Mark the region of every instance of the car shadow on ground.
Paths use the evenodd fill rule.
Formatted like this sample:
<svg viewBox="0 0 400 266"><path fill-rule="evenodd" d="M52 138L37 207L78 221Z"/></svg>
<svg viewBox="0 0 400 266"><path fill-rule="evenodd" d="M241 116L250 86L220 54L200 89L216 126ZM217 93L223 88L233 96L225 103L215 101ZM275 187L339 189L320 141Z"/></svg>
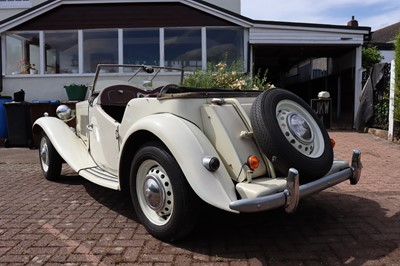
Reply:
<svg viewBox="0 0 400 266"><path fill-rule="evenodd" d="M215 262L235 259L242 260L255 259L263 264L311 261L329 265L334 264L361 265L370 260L385 264L384 258L400 247L400 235L390 234L390 228L400 227L400 213L387 217L387 210L381 207L376 201L363 197L329 191L325 191L302 200L296 213L287 215L282 209L252 214L234 214L207 206L202 207L201 215L193 233L186 239L181 241L163 245L183 249L199 256L205 256L214 257ZM91 197L98 202L121 215L138 223L129 196L123 193L98 186L82 178L70 176L66 176L60 182L80 183Z"/></svg>

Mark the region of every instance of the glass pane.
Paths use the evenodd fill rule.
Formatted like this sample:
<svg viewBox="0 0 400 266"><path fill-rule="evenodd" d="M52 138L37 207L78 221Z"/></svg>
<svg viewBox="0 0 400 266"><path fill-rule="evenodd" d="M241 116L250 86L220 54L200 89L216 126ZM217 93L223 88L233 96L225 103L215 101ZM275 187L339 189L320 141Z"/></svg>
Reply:
<svg viewBox="0 0 400 266"><path fill-rule="evenodd" d="M233 29L221 28L217 29L215 28L213 29L207 29L207 62L211 62L212 64L216 64L220 62L225 62L230 65L233 61L244 61L243 53L244 54L243 34L243 29Z"/></svg>
<svg viewBox="0 0 400 266"><path fill-rule="evenodd" d="M117 30L87 30L83 32L84 65L84 73L94 73L98 64L118 64L118 34ZM110 71L114 71L111 68Z"/></svg>
<svg viewBox="0 0 400 266"><path fill-rule="evenodd" d="M123 64L134 64L155 65L159 65L159 60L160 56L159 51L159 29L137 29L135 30L124 30L123 35Z"/></svg>
<svg viewBox="0 0 400 266"><path fill-rule="evenodd" d="M6 74L34 74L38 72L40 59L39 61L39 33L16 33L6 35Z"/></svg>
<svg viewBox="0 0 400 266"><path fill-rule="evenodd" d="M165 56L165 66L174 67L185 67L186 69L190 69L201 68L202 59L201 56L201 29L166 29L164 34Z"/></svg>
<svg viewBox="0 0 400 266"><path fill-rule="evenodd" d="M78 73L78 32L46 32L45 35L46 67L45 71L49 74L62 73Z"/></svg>

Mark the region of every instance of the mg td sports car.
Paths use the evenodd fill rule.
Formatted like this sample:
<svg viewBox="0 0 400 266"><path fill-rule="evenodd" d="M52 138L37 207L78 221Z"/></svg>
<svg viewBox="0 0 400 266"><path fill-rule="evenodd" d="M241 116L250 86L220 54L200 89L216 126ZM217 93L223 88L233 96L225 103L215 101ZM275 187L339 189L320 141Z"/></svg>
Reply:
<svg viewBox="0 0 400 266"><path fill-rule="evenodd" d="M33 132L40 135L39 156L43 175L49 180L57 180L61 173L63 162L67 164L81 176L96 184L112 189L128 192L140 221L152 236L165 241L172 241L184 238L191 232L199 215L200 205L206 203L226 211L236 213L260 212L283 207L288 213L295 212L301 198L311 195L347 180L354 185L359 181L362 167L360 151L354 149L350 162L334 158L332 142L322 122L304 101L291 92L276 88L263 91L240 91L204 88L192 88L180 86L185 75L182 69L152 66L120 65L99 65L96 72L87 100L76 103L76 113L63 104L57 108L58 117L41 117L34 123ZM73 128L65 122L75 118L76 124Z"/></svg>

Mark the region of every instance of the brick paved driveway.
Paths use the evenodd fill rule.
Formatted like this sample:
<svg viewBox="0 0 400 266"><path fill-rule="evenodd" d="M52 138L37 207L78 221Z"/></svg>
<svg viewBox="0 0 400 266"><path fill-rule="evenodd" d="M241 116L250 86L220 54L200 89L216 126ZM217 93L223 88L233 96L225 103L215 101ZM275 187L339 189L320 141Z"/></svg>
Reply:
<svg viewBox="0 0 400 266"><path fill-rule="evenodd" d="M194 234L186 241L174 244L163 243L149 236L133 215L131 204L121 193L96 186L74 174L71 170L64 168L62 178L57 182L49 182L42 177L37 160L37 150L14 148L0 148L0 265L13 264L23 264L38 265L42 264L97 265L133 264L146 265L346 265L400 265L400 172L399 168L400 146L377 138L371 135L352 132L330 132L337 142L336 155L348 159L354 146L362 149L364 166L362 180L358 186L351 186L346 183L301 201L297 214L289 215L280 210L250 215L235 215L212 209L205 210Z"/></svg>

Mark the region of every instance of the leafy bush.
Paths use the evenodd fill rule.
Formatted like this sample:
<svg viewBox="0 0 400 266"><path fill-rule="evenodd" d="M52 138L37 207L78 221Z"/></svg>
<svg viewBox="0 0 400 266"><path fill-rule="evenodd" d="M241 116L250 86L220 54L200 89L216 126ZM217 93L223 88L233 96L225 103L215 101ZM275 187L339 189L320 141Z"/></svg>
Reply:
<svg viewBox="0 0 400 266"><path fill-rule="evenodd" d="M243 73L243 63L236 61L229 66L224 62L220 62L215 65L209 63L206 70L196 69L192 74L188 74L185 78L183 85L188 87L207 88L218 88L236 90L262 90L270 88L272 85L267 82L267 70L262 75L259 70L257 74L253 77Z"/></svg>
<svg viewBox="0 0 400 266"><path fill-rule="evenodd" d="M363 47L362 50L362 67L366 69L370 69L374 64L379 63L385 58L377 48L376 46L369 46L367 47Z"/></svg>

